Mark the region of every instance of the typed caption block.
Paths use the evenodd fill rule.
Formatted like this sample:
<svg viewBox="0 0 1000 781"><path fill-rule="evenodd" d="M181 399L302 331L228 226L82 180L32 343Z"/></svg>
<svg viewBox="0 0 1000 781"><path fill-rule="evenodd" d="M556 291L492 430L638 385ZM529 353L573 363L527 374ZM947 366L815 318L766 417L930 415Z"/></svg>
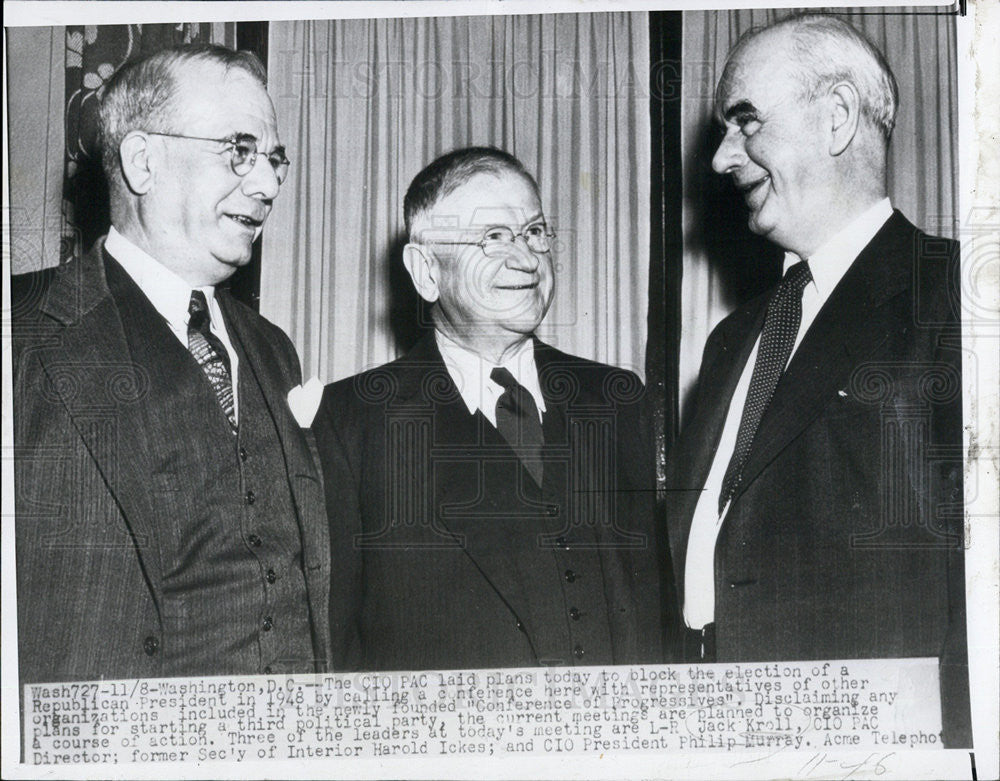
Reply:
<svg viewBox="0 0 1000 781"><path fill-rule="evenodd" d="M390 673L112 681L24 686L24 762L39 765L288 760L395 757L480 757L547 754L596 755L621 752L873 749L942 749L937 660L909 659L782 663L514 669L449 672Z"/></svg>

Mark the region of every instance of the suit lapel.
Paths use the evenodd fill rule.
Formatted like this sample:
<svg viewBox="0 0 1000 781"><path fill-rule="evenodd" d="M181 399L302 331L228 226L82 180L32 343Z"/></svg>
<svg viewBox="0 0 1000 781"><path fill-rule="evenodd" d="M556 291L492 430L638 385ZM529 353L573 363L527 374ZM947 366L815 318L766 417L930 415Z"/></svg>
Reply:
<svg viewBox="0 0 1000 781"><path fill-rule="evenodd" d="M699 398L708 400L710 394L717 399L716 403L699 404L692 422L692 428L697 434L701 448L706 441L712 444L708 449L709 457L702 460L693 485L703 486L711 466L714 453L722 434L732 398L754 346L760 335L770 295L758 299L739 313L720 338L720 357L713 362L705 378L699 377Z"/></svg>
<svg viewBox="0 0 1000 781"><path fill-rule="evenodd" d="M319 472L303 429L298 424L292 413L287 401L288 392L300 378L293 375L294 368L286 367L272 348L265 334L261 333L225 290L219 289L217 294L231 337L237 341L247 361L241 362L240 368L249 371L260 388L263 398L276 427L289 475L302 474L319 481Z"/></svg>
<svg viewBox="0 0 1000 781"><path fill-rule="evenodd" d="M147 371L133 360L123 329L121 316L108 287L102 240L80 262L68 264L58 272L41 310L61 325L56 343L39 351L39 359L46 372L53 393L61 399L75 428L95 462L130 531L158 611L160 606L160 566L154 543L157 521L149 496L150 456L140 408L151 380Z"/></svg>
<svg viewBox="0 0 1000 781"><path fill-rule="evenodd" d="M501 503L506 511L502 518L490 512L483 496L472 507L467 504L468 488L481 478L484 460L496 455L510 462L518 460L515 452L480 412L470 414L443 362L432 331L421 339L407 355L400 367L398 405L434 411L430 463L436 467L429 477L433 482L433 510L435 518L449 535L461 542L464 553L500 600L520 619L526 615L526 587L530 585L521 574L537 565L524 561L524 547L512 544L515 535L524 535L531 519L536 517L538 508L528 504L521 507L507 498ZM520 466L521 478L529 490L537 490L527 471ZM443 464L450 460L453 464L448 469L450 479L444 479ZM535 544L530 555L548 555ZM508 496L518 495L518 491L512 486Z"/></svg>
<svg viewBox="0 0 1000 781"><path fill-rule="evenodd" d="M761 331L769 296L761 296L735 312L719 335L718 355L707 356L697 386L697 403L691 419L670 455L667 475L668 513L678 521L667 524L679 596L683 600L685 554L693 516L712 465L734 393L747 361Z"/></svg>
<svg viewBox="0 0 1000 781"><path fill-rule="evenodd" d="M845 386L853 369L879 348L894 330L900 328L895 309L889 304L908 289L910 269L906 251L913 229L897 211L863 250L827 300L803 339L779 382L759 427L743 472L743 478L734 500L751 484L756 476L815 419L837 391Z"/></svg>
<svg viewBox="0 0 1000 781"><path fill-rule="evenodd" d="M311 431L300 427L287 402L287 392L300 379L296 367L285 367L267 337L231 297L227 290L219 288L216 293L231 339L238 344L245 359L239 363L240 372L249 372L260 391L274 424L285 463L288 481L297 516L302 542L303 557L316 646L325 660L329 660L330 642L328 625L330 590L330 532L315 441Z"/></svg>

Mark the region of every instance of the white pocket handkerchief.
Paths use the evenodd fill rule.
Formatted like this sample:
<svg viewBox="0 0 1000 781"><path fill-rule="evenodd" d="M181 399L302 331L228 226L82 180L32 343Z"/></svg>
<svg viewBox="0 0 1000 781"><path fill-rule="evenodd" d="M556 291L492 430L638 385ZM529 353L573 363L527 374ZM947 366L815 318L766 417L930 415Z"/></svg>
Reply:
<svg viewBox="0 0 1000 781"><path fill-rule="evenodd" d="M306 428L311 426L321 401L324 387L317 377L312 377L303 385L296 386L289 391L287 399L292 413L301 428Z"/></svg>

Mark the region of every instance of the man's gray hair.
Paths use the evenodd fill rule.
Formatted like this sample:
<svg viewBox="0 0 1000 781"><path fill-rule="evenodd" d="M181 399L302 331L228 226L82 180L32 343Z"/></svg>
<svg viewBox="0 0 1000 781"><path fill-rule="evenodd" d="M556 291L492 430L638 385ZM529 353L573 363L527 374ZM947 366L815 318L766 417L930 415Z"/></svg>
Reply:
<svg viewBox="0 0 1000 781"><path fill-rule="evenodd" d="M215 63L227 70L233 68L243 71L266 87L266 70L256 55L248 51L236 51L220 45L203 43L180 45L161 50L140 59L128 62L119 68L106 83L99 111L99 124L104 172L111 186L117 181L116 173L120 170L119 147L125 136L135 130L166 132L180 132L184 129L173 126L174 100L177 95L177 76L187 65L195 63Z"/></svg>
<svg viewBox="0 0 1000 781"><path fill-rule="evenodd" d="M852 84L859 90L862 115L877 128L887 144L893 131L898 103L898 87L894 76L883 54L868 38L847 22L835 16L805 13L790 16L768 27L752 29L740 38L730 57L761 33L786 28L792 33L792 46L797 67L806 90L806 97L812 99L842 80Z"/></svg>
<svg viewBox="0 0 1000 781"><path fill-rule="evenodd" d="M508 173L520 176L530 185L535 194L539 195L538 184L520 161L509 153L495 147L478 146L454 150L439 157L419 172L412 181L404 197L404 215L405 229L411 242L419 241L414 228L419 216L426 213L442 199L477 175L486 173L498 176Z"/></svg>

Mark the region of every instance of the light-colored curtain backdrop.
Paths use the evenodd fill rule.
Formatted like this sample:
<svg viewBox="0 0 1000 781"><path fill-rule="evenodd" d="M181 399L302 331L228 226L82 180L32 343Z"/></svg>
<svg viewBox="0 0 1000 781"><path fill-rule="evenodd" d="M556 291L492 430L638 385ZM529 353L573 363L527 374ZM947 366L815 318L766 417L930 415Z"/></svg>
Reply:
<svg viewBox="0 0 1000 781"><path fill-rule="evenodd" d="M400 286L410 289L400 258L403 236L402 199L412 176L439 154L461 146L491 144L514 153L539 180L545 214L557 232L555 299L539 336L566 351L641 371L644 362L649 254L649 190L648 19L644 12L562 15L271 22L269 37L269 79L292 169L264 232L260 311L290 334L301 356L305 375L332 381L396 358L404 346L392 324Z"/></svg>
<svg viewBox="0 0 1000 781"><path fill-rule="evenodd" d="M60 27L32 27L7 29L8 83L9 194L10 200L9 223L11 274L20 274L58 265L63 231L62 208L64 164L64 139L65 29Z"/></svg>
<svg viewBox="0 0 1000 781"><path fill-rule="evenodd" d="M863 32L883 51L896 77L900 93L900 105L889 154L889 191L892 202L915 224L929 232L954 238L959 220L957 196L957 68L955 26L950 16L926 14L929 9L872 9L857 12L836 12ZM713 93L729 49L748 28L768 24L791 13L793 9L717 11L684 13L682 113L682 153L684 173L684 245L680 366L680 387L682 400L696 380L704 344L713 326L740 303L724 280L725 268L702 237L710 234L717 216L708 206L712 188L706 180L717 175L710 170L712 145L706 142L712 118ZM754 256L725 260L753 264ZM918 15L908 15L911 10L924 11Z"/></svg>

